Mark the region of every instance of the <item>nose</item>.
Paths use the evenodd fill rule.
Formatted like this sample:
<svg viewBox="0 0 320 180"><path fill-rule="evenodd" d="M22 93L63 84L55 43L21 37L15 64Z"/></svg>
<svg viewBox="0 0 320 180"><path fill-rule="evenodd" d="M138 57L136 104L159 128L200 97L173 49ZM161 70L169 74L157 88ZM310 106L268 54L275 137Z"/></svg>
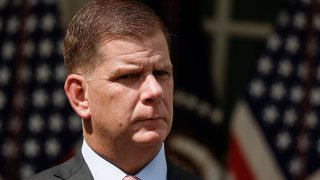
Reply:
<svg viewBox="0 0 320 180"><path fill-rule="evenodd" d="M148 75L145 79L142 86L141 91L141 98L144 103L157 102L158 102L162 99L163 93L163 89L157 80L153 75Z"/></svg>

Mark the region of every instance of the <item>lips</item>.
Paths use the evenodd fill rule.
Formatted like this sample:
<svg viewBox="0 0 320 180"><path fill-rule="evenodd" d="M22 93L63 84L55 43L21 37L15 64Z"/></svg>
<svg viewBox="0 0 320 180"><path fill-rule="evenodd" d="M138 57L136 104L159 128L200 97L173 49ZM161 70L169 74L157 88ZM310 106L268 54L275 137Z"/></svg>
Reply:
<svg viewBox="0 0 320 180"><path fill-rule="evenodd" d="M133 122L150 121L164 120L168 119L164 116L156 115L152 115L148 116L139 116L134 118L133 121Z"/></svg>
<svg viewBox="0 0 320 180"><path fill-rule="evenodd" d="M154 112L151 112L147 113L147 112L136 114L136 116L133 116L133 119L136 120L153 120L162 119L166 119L166 117L165 113L161 113L153 111Z"/></svg>
<svg viewBox="0 0 320 180"><path fill-rule="evenodd" d="M163 120L166 118L158 117L156 118L140 118L135 121L152 121L159 120Z"/></svg>

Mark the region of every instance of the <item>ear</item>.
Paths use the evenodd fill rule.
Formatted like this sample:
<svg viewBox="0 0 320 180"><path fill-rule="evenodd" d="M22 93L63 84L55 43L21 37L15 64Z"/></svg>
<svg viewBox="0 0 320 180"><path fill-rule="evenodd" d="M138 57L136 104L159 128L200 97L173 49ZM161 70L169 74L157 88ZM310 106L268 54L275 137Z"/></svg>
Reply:
<svg viewBox="0 0 320 180"><path fill-rule="evenodd" d="M65 82L64 88L67 96L72 107L79 116L83 119L90 119L91 117L88 99L87 98L87 82L83 76L81 75L76 74L72 74L67 77L67 78Z"/></svg>

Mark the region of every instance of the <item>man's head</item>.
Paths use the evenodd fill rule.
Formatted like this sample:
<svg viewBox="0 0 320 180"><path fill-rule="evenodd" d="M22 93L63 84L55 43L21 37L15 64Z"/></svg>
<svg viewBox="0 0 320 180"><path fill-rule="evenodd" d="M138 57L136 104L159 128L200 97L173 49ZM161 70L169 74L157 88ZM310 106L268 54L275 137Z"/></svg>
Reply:
<svg viewBox="0 0 320 180"><path fill-rule="evenodd" d="M68 74L79 73L89 76L95 68L101 61L98 50L103 44L113 39L121 38L125 37L139 41L160 31L165 35L168 44L169 37L165 27L160 18L148 7L136 1L130 0L96 0L90 2L80 9L71 22L67 30L64 42L64 58L66 69Z"/></svg>
<svg viewBox="0 0 320 180"><path fill-rule="evenodd" d="M148 8L142 4L131 0L102 0L91 2L81 9L72 21L65 38L65 59L68 75L65 85L65 90L72 107L83 120L84 128L84 136L89 145L96 151L107 156L107 150L132 151L134 147L146 149L151 146L158 150L171 129L173 114L173 88L172 65L170 59L167 34L164 26L158 17Z"/></svg>

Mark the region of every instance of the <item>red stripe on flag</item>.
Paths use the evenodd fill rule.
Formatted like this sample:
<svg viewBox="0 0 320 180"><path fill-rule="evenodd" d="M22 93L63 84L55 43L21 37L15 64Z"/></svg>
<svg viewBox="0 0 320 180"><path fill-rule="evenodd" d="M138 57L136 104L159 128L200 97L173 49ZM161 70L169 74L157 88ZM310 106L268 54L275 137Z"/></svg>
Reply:
<svg viewBox="0 0 320 180"><path fill-rule="evenodd" d="M253 180L257 179L252 172L250 167L246 160L239 144L236 137L233 134L230 141L229 159L228 166L229 171L233 174L235 180Z"/></svg>

